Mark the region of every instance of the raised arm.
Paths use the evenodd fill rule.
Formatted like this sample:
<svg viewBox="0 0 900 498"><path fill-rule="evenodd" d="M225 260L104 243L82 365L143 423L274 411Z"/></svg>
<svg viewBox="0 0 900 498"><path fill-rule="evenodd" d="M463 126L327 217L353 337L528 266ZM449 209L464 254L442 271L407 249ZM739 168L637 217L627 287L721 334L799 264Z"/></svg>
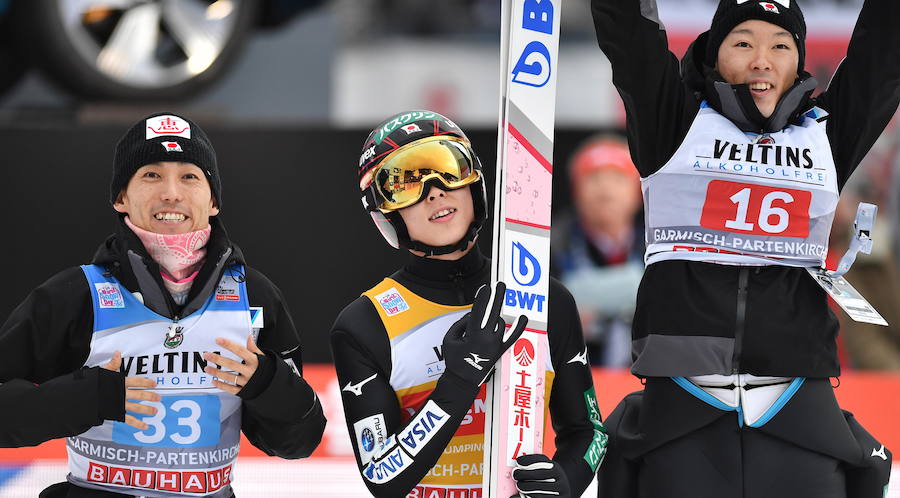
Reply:
<svg viewBox="0 0 900 498"><path fill-rule="evenodd" d="M882 132L894 114L900 102L900 32L897 28L900 23L900 3L895 0L865 0L851 38L846 56L839 66L827 88L817 99L817 104L829 113L826 128L831 145L838 174L839 186L843 186Z"/></svg>
<svg viewBox="0 0 900 498"><path fill-rule="evenodd" d="M632 157L642 177L650 175L667 162L686 133L700 105L682 82L677 58L669 50L665 30L659 18L655 0L592 0L591 7L599 46L611 63L614 83L626 109L628 138Z"/></svg>

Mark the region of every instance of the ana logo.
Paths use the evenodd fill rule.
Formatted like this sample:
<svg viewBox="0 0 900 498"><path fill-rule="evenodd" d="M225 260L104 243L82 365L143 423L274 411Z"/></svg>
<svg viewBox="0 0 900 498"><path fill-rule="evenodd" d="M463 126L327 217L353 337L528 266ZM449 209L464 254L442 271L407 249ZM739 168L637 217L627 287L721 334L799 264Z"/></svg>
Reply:
<svg viewBox="0 0 900 498"><path fill-rule="evenodd" d="M413 123L413 124L406 125L400 128L408 134L406 135L409 135L416 132L422 132L421 128L417 125Z"/></svg>
<svg viewBox="0 0 900 498"><path fill-rule="evenodd" d="M388 316L393 316L409 309L409 306L403 297L397 290L396 288L391 288L386 291L375 296L376 300Z"/></svg>
<svg viewBox="0 0 900 498"><path fill-rule="evenodd" d="M183 150L180 145L176 142L161 142L166 151L171 152L183 152Z"/></svg>
<svg viewBox="0 0 900 498"><path fill-rule="evenodd" d="M528 287L536 284L541 276L541 272L540 265L536 257L529 252L520 242L512 242L512 272L514 280L520 285Z"/></svg>
<svg viewBox="0 0 900 498"><path fill-rule="evenodd" d="M533 361L535 357L535 352L534 347L529 339L519 338L513 347L513 355L518 364L524 367L529 366Z"/></svg>
<svg viewBox="0 0 900 498"><path fill-rule="evenodd" d="M163 115L147 119L146 124L146 139L169 135L191 139L190 125L180 117L171 115Z"/></svg>
<svg viewBox="0 0 900 498"><path fill-rule="evenodd" d="M362 433L360 442L361 446L364 450L368 452L374 450L375 443L374 436L370 428L365 428Z"/></svg>
<svg viewBox="0 0 900 498"><path fill-rule="evenodd" d="M780 12L776 6L774 4L766 2L760 2L759 4L765 11L772 12L776 14L779 14Z"/></svg>
<svg viewBox="0 0 900 498"><path fill-rule="evenodd" d="M124 299L122 294L117 284L109 282L105 282L101 283L95 283L95 287L97 291L98 299L98 306L101 308L125 308Z"/></svg>

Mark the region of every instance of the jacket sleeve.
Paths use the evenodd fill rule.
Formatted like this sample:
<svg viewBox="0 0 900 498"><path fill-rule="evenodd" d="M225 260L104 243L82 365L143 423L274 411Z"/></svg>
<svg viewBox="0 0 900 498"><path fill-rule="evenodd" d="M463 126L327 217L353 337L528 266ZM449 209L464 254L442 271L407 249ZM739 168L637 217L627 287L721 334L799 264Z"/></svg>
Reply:
<svg viewBox="0 0 900 498"><path fill-rule="evenodd" d="M592 480L605 455L607 438L606 431L602 425L586 349L574 299L564 286L555 279L551 279L548 336L555 373L552 386L549 406L553 429L556 434L555 442L557 450L552 459L561 465L567 476L573 496L580 496Z"/></svg>
<svg viewBox="0 0 900 498"><path fill-rule="evenodd" d="M693 118L699 108L699 104L681 80L678 59L669 51L666 34L658 15L656 0L591 0L591 8L599 45L611 64L614 84L623 102L627 120L626 125L632 158L642 177L648 176L663 166L674 153L686 134Z"/></svg>
<svg viewBox="0 0 900 498"><path fill-rule="evenodd" d="M258 370L239 393L243 401L242 430L252 444L269 455L285 458L303 458L309 456L321 441L326 421L320 401L311 387L303 378L300 339L280 291L261 273L248 268L247 275L248 293L253 307L262 306L263 324L258 336L258 346L266 354L261 356Z"/></svg>
<svg viewBox="0 0 900 498"><path fill-rule="evenodd" d="M332 330L331 343L348 429L363 480L371 494L376 497L405 497L425 476L438 460L478 394L479 388L445 372L438 380L434 389L426 398L421 408L404 419L397 396L389 381L391 373L390 352L387 336L379 316L367 298L361 297L345 309L338 318Z"/></svg>
<svg viewBox="0 0 900 498"><path fill-rule="evenodd" d="M88 354L92 329L93 313L87 282L79 268L73 268L57 275L34 290L12 313L0 329L0 406L16 408L0 410L0 447L33 446L52 439L76 435L107 420L124 421L124 375L98 368L81 368Z"/></svg>
<svg viewBox="0 0 900 498"><path fill-rule="evenodd" d="M846 57L840 64L826 90L816 99L818 105L829 113L826 124L826 128L838 173L838 185L842 187L878 138L894 114L900 102L900 32L897 28L900 23L900 3L895 0L866 0L863 5L849 44Z"/></svg>

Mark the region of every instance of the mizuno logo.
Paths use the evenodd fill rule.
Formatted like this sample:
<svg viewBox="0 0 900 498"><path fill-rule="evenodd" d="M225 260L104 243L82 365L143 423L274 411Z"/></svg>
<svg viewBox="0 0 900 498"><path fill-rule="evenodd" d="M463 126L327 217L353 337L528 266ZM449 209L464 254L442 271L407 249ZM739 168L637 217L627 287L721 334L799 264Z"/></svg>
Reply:
<svg viewBox="0 0 900 498"><path fill-rule="evenodd" d="M362 396L362 389L365 384L377 377L377 373L363 380L356 384L349 383L341 390L344 391L349 392L357 396Z"/></svg>
<svg viewBox="0 0 900 498"><path fill-rule="evenodd" d="M874 457L879 457L883 460L887 461L887 458L884 445L882 444L880 449L878 450L873 449L873 451L871 456Z"/></svg>
<svg viewBox="0 0 900 498"><path fill-rule="evenodd" d="M482 358L476 353L470 353L471 358L465 358L465 361L475 368L479 370L484 370L480 363L489 361L489 358Z"/></svg>
<svg viewBox="0 0 900 498"><path fill-rule="evenodd" d="M587 365L587 347L585 347L584 351L573 356L566 364L577 363L582 363L583 365Z"/></svg>

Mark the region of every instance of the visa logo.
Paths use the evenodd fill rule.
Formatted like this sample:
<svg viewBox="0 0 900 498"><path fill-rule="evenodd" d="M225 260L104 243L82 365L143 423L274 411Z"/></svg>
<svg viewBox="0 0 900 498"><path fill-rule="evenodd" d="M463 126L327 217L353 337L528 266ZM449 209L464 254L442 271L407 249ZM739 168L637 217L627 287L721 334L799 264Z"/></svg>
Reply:
<svg viewBox="0 0 900 498"><path fill-rule="evenodd" d="M440 428L443 424L439 425L436 423L446 418L436 413L427 410L422 417L411 425L407 434L401 437L401 441L412 450L416 449L418 444L430 438L432 432Z"/></svg>
<svg viewBox="0 0 900 498"><path fill-rule="evenodd" d="M449 414L439 407L433 400L429 400L420 410L416 416L409 424L399 435L399 439L402 445L414 456L428 443L436 433L449 419Z"/></svg>

